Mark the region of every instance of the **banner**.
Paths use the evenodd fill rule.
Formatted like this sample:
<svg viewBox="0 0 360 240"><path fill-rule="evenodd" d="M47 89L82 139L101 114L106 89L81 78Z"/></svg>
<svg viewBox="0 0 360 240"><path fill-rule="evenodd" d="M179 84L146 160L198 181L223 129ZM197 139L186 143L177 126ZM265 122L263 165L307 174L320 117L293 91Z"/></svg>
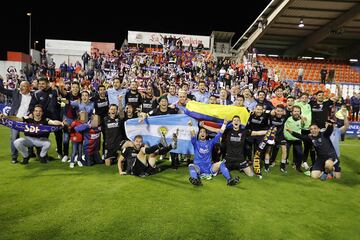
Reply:
<svg viewBox="0 0 360 240"><path fill-rule="evenodd" d="M226 118L230 122L234 116L237 115L240 117L241 123L242 125L246 125L249 118L250 114L245 107L231 106L215 104L210 104L202 103L194 101L189 101L186 105L187 110L186 114L198 120L203 120L221 123Z"/></svg>
<svg viewBox="0 0 360 240"><path fill-rule="evenodd" d="M348 135L355 136L360 136L360 123L358 122L350 122L349 128L346 130L346 134Z"/></svg>
<svg viewBox="0 0 360 240"><path fill-rule="evenodd" d="M168 144L171 144L172 140L173 133L176 133L178 129L178 136L177 149L172 150L171 152L185 154L194 154L193 146L191 142L191 138L190 129L188 125L190 119L194 128L197 133L198 129L198 124L196 120L184 114L170 114L168 115L154 116L146 118L144 123L139 123L139 118L127 120L125 123L125 131L128 139L133 140L136 135L141 135L143 138L143 142L149 146L157 144L160 142L161 134L164 134Z"/></svg>
<svg viewBox="0 0 360 240"><path fill-rule="evenodd" d="M23 132L42 133L50 132L54 132L59 130L62 129L62 126L61 126L39 125L26 123L24 122L19 122L5 118L4 117L1 121L0 119L0 124L13 129Z"/></svg>
<svg viewBox="0 0 360 240"><path fill-rule="evenodd" d="M144 43L142 44L155 45L159 45L163 44L163 38L161 37L169 37L171 36L176 38L180 38L183 43L183 46L189 46L191 43L194 48L196 48L200 42L201 43L203 44L205 48L209 49L210 47L210 36L189 35L181 34L160 33L150 32L149 32L128 31L128 43L137 44Z"/></svg>

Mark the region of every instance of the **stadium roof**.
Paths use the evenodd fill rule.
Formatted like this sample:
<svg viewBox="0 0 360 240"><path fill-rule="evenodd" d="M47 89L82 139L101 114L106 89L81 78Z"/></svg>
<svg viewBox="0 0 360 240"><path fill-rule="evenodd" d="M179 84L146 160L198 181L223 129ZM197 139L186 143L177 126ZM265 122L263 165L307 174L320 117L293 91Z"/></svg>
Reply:
<svg viewBox="0 0 360 240"><path fill-rule="evenodd" d="M232 49L245 50L251 47L255 47L261 53L275 54L287 56L318 56L344 58L357 58L360 54L360 0L273 0L269 4L253 23L235 44ZM303 20L304 28L299 27L300 20Z"/></svg>

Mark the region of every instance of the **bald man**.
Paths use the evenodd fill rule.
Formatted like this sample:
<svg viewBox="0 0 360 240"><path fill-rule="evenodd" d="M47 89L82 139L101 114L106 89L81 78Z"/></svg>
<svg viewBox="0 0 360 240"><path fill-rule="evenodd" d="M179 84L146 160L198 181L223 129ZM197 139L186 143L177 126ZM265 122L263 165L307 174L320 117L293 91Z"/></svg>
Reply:
<svg viewBox="0 0 360 240"><path fill-rule="evenodd" d="M25 80L20 83L19 89L5 89L4 86L3 81L4 80L0 79L0 93L1 93L12 99L11 109L8 114L8 116L12 116L20 119L28 114L30 101L31 101L32 95L30 92L30 84L29 82ZM17 163L18 152L13 143L15 140L19 138L19 131L15 130L16 129L11 129L11 147L12 163Z"/></svg>

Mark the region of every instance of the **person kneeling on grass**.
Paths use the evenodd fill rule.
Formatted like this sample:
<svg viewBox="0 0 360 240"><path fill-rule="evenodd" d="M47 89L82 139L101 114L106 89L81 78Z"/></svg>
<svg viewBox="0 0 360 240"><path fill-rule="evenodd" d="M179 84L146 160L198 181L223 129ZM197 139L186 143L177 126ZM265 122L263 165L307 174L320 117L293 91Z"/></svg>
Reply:
<svg viewBox="0 0 360 240"><path fill-rule="evenodd" d="M163 155L167 153L172 149L176 149L177 145L177 136L175 132L173 135L173 142L169 145L164 144L160 143L156 145L150 146L143 145L143 137L140 135L135 136L134 141L130 145L128 141L124 144L122 154L118 158L118 169L120 175L124 175L129 174L141 177L145 177L160 171L158 167L156 167L156 160L158 155ZM126 171L124 171L124 165L123 167L124 160L126 165ZM147 160L146 156L147 154L151 154ZM167 142L162 140L161 142Z"/></svg>
<svg viewBox="0 0 360 240"><path fill-rule="evenodd" d="M20 164L28 164L30 158L28 148L35 147L33 146L41 148L40 157L40 163L46 163L48 162L47 158L47 154L51 146L51 142L48 138L49 136L49 132L43 132L35 130L36 131L25 131L24 134L25 136L17 139L14 141L14 145L17 150L23 155L23 160ZM14 118L10 119L15 120L21 122L25 122L29 124L37 126L38 125L50 125L63 126L63 122L56 120L44 119L44 113L42 105L38 104L37 106L36 104L32 113L32 117ZM5 116L0 115L0 120Z"/></svg>
<svg viewBox="0 0 360 240"><path fill-rule="evenodd" d="M239 181L239 177L231 178L229 171L225 165L225 162L221 161L214 163L212 163L211 159L213 147L219 140L226 128L227 124L227 120L224 120L223 124L220 130L212 140L206 140L207 136L206 129L204 128L200 128L197 138L195 131L192 127L191 120L188 124L190 127L191 139L194 149L194 164L190 164L189 167L190 176L189 180L193 185L197 186L201 186L202 184L200 179L203 178L210 180L212 176L216 176L220 169L222 175L227 179L227 185L231 186L236 185Z"/></svg>
<svg viewBox="0 0 360 240"><path fill-rule="evenodd" d="M333 177L337 178L341 178L341 173L340 162L337 155L335 150L331 142L330 137L333 131L333 125L329 124L324 132L320 132L320 129L317 124L312 124L310 127L310 135L302 135L298 133L294 132L290 129L285 129L295 137L300 139L304 141L311 142L314 146L317 156L314 164L311 169L310 177L317 179L325 180Z"/></svg>

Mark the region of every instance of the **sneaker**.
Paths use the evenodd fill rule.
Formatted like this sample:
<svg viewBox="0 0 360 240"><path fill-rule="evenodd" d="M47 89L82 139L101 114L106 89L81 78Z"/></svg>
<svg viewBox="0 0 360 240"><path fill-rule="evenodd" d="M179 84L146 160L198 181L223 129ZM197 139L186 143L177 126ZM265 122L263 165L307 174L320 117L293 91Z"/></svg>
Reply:
<svg viewBox="0 0 360 240"><path fill-rule="evenodd" d="M70 164L70 168L74 168L74 166L75 164L71 162Z"/></svg>
<svg viewBox="0 0 360 240"><path fill-rule="evenodd" d="M12 159L11 163L14 164L18 163L17 159Z"/></svg>
<svg viewBox="0 0 360 240"><path fill-rule="evenodd" d="M301 168L302 166L305 170L309 170L310 167L309 166L307 163L308 162L304 162L301 164Z"/></svg>
<svg viewBox="0 0 360 240"><path fill-rule="evenodd" d="M320 180L323 181L327 180L327 175L328 174L324 173L320 176Z"/></svg>
<svg viewBox="0 0 360 240"><path fill-rule="evenodd" d="M195 186L201 186L202 184L200 179L190 177L189 179L190 183L194 185Z"/></svg>
<svg viewBox="0 0 360 240"><path fill-rule="evenodd" d="M162 146L167 147L168 145L166 141L166 139L164 133L161 133L160 143Z"/></svg>
<svg viewBox="0 0 360 240"><path fill-rule="evenodd" d="M38 156L34 153L34 152L33 150L29 152L29 158L34 158Z"/></svg>
<svg viewBox="0 0 360 240"><path fill-rule="evenodd" d="M287 170L284 168L280 167L280 171L285 174L287 173Z"/></svg>
<svg viewBox="0 0 360 240"><path fill-rule="evenodd" d="M48 163L48 160L46 156L44 157L40 157L40 162L43 163Z"/></svg>
<svg viewBox="0 0 360 240"><path fill-rule="evenodd" d="M212 179L212 175L210 174L201 174L200 177L200 179L211 180Z"/></svg>
<svg viewBox="0 0 360 240"><path fill-rule="evenodd" d="M334 177L333 173L329 173L328 175L327 173L327 180L332 180Z"/></svg>
<svg viewBox="0 0 360 240"><path fill-rule="evenodd" d="M30 157L25 157L27 158L23 158L23 162L22 160L21 164L25 165L29 163L29 161Z"/></svg>
<svg viewBox="0 0 360 240"><path fill-rule="evenodd" d="M301 168L296 168L296 171L300 173L304 173L303 172Z"/></svg>
<svg viewBox="0 0 360 240"><path fill-rule="evenodd" d="M149 171L150 175L153 175L162 171L163 170L159 167L156 166L148 168L151 169Z"/></svg>
<svg viewBox="0 0 360 240"><path fill-rule="evenodd" d="M239 177L234 177L236 178L231 178L227 181L227 185L229 186L233 186L239 183L240 180Z"/></svg>
<svg viewBox="0 0 360 240"><path fill-rule="evenodd" d="M64 157L60 154L58 154L57 157L58 159L62 159Z"/></svg>
<svg viewBox="0 0 360 240"><path fill-rule="evenodd" d="M65 163L66 161L67 163L68 157L67 155L64 155L61 161L61 162Z"/></svg>
<svg viewBox="0 0 360 240"><path fill-rule="evenodd" d="M77 165L80 167L84 166L83 165L81 161L77 161Z"/></svg>
<svg viewBox="0 0 360 240"><path fill-rule="evenodd" d="M267 174L268 173L270 172L270 168L269 167L265 167L264 170Z"/></svg>
<svg viewBox="0 0 360 240"><path fill-rule="evenodd" d="M311 173L310 171L305 171L304 173L305 175L310 177Z"/></svg>

